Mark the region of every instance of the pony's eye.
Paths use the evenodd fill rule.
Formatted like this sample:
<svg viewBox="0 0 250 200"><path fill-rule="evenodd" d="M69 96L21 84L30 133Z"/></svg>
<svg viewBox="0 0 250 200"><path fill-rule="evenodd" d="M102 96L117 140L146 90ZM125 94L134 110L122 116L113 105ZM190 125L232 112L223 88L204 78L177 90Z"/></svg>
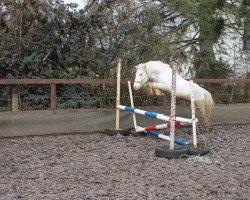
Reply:
<svg viewBox="0 0 250 200"><path fill-rule="evenodd" d="M142 76L142 74L138 74L141 76Z"/></svg>

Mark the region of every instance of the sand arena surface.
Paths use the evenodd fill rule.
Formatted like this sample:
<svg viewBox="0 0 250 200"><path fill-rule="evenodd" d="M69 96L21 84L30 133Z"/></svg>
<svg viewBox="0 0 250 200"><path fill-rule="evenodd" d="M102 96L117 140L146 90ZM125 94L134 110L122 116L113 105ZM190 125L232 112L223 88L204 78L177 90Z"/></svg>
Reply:
<svg viewBox="0 0 250 200"><path fill-rule="evenodd" d="M103 200L117 199L121 200L140 199L164 200L168 199L185 200L201 199L206 200L247 200L249 196L250 176L250 156L249 152L250 130L250 124L240 126L214 126L209 134L199 135L198 140L206 140L211 149L210 153L202 157L195 156L188 158L167 160L169 159L155 157L154 152L155 146L166 142L151 136L142 137L126 136L110 136L103 134L81 134L8 138L0 138L0 200L7 200L21 199L28 200L62 200L98 199ZM177 137L186 140L191 139L187 129L177 130Z"/></svg>

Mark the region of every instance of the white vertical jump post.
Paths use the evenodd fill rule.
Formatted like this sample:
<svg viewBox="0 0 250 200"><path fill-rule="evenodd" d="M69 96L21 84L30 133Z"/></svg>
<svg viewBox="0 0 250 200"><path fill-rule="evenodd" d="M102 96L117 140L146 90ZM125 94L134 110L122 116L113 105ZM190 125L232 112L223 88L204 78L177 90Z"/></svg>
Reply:
<svg viewBox="0 0 250 200"><path fill-rule="evenodd" d="M170 150L174 150L175 133L175 122L176 100L176 77L177 63L174 61L172 61L172 85L171 102L171 110L170 127Z"/></svg>
<svg viewBox="0 0 250 200"><path fill-rule="evenodd" d="M119 106L120 102L120 91L121 75L121 65L122 59L118 58L117 71L117 89L116 104L116 130L119 130L120 126L120 111L117 107L118 104Z"/></svg>
<svg viewBox="0 0 250 200"><path fill-rule="evenodd" d="M197 141L196 130L196 126L195 111L194 96L194 91L193 80L190 80L191 100L191 108L192 120L192 124L193 140L193 144L194 148L197 148Z"/></svg>
<svg viewBox="0 0 250 200"><path fill-rule="evenodd" d="M133 96L131 87L131 83L129 80L128 83L129 93L130 97L131 107L134 108ZM136 132L137 127L136 116L134 112L133 114L133 118L134 128Z"/></svg>

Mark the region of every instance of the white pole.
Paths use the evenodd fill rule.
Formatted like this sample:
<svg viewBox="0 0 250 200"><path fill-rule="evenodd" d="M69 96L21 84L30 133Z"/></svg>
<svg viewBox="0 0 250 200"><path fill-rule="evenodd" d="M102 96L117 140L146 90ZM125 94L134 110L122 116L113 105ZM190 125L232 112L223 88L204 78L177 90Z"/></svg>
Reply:
<svg viewBox="0 0 250 200"><path fill-rule="evenodd" d="M120 91L121 75L121 64L122 60L119 58L118 57L117 72L117 89L116 104L116 130L119 130L120 120L120 111L117 107L117 105L120 105Z"/></svg>
<svg viewBox="0 0 250 200"><path fill-rule="evenodd" d="M175 132L175 122L176 100L176 76L177 64L174 60L174 62L172 62L172 84L171 101L171 110L170 127L170 150L173 150L174 148Z"/></svg>
<svg viewBox="0 0 250 200"><path fill-rule="evenodd" d="M194 91L193 80L190 80L191 100L191 106L192 122L192 126L193 138L193 142L194 148L197 148L197 141L196 128L196 124L195 111L194 96Z"/></svg>
<svg viewBox="0 0 250 200"><path fill-rule="evenodd" d="M117 108L121 110L124 110L129 112L133 112L137 114L143 115L154 118L165 121L169 122L171 117L171 116L161 114L147 111L138 109L137 108L133 108L126 106L122 105L118 105ZM192 119L188 119L179 117L175 117L175 120L179 122L184 123L192 124ZM199 120L197 119L196 119L197 121Z"/></svg>
<svg viewBox="0 0 250 200"><path fill-rule="evenodd" d="M128 83L129 93L130 97L131 107L134 108L133 96L131 87L131 83L129 80ZM133 118L134 128L136 131L137 126L136 117L135 113L133 113Z"/></svg>

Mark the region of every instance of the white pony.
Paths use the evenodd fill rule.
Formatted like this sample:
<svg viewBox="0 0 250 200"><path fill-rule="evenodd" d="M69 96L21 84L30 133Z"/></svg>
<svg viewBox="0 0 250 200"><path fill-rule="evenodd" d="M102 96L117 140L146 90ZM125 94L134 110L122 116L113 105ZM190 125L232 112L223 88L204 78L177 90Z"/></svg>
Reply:
<svg viewBox="0 0 250 200"><path fill-rule="evenodd" d="M163 91L171 94L172 88L172 70L169 65L159 61L148 61L150 62L140 64L135 66L136 70L136 75L133 87L135 90L139 90L142 86L147 85L149 90L150 94L160 95L164 95ZM214 103L211 94L206 90L202 88L194 82L194 95L195 105L200 111L202 117L204 121L204 128L207 132L209 128L209 121L211 113ZM183 99L191 101L190 82L184 79L177 73L176 76L176 96Z"/></svg>

